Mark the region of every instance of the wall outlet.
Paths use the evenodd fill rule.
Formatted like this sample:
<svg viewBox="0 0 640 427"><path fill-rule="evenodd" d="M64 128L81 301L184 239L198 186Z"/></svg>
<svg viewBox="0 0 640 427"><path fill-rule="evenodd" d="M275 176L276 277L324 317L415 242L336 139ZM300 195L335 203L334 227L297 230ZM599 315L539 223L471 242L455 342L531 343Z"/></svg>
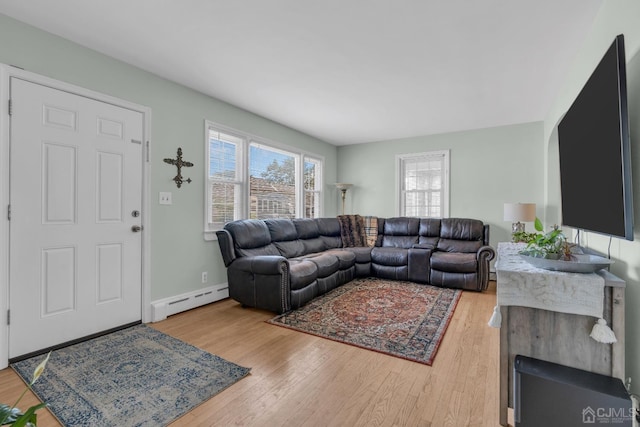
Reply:
<svg viewBox="0 0 640 427"><path fill-rule="evenodd" d="M202 272L202 283L207 283L208 281L208 272Z"/></svg>
<svg viewBox="0 0 640 427"><path fill-rule="evenodd" d="M170 192L159 192L159 204L164 205L171 205L172 203L172 193Z"/></svg>

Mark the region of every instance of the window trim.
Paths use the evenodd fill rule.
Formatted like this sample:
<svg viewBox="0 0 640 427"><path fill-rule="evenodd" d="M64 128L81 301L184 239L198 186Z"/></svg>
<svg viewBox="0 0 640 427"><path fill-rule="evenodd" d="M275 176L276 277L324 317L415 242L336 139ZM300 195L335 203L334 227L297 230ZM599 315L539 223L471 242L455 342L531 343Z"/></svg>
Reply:
<svg viewBox="0 0 640 427"><path fill-rule="evenodd" d="M232 135L243 140L239 156L241 183L241 197L238 208L240 212L240 218L249 218L250 200L250 191L249 150L252 143L261 145L276 150L280 150L296 156L296 182L301 183L296 190L296 217L304 214L305 193L304 182L304 160L309 159L319 162L321 166L320 174L320 181L317 192L319 194L318 217L322 217L324 213L324 174L325 160L324 156L274 141L205 119L204 124L204 180L205 186L204 191L203 226L205 240L217 240L216 230L209 227L208 219L210 204L208 199L209 195L209 130L211 129Z"/></svg>
<svg viewBox="0 0 640 427"><path fill-rule="evenodd" d="M205 142L204 146L205 152L204 158L206 166L204 169L204 181L205 185L204 192L204 226L205 240L216 240L215 229L210 229L208 219L210 212L211 205L209 202L211 196L210 192L209 159L210 154L209 135L209 130L213 128L218 131L228 134L242 140L239 144L239 148L236 160L236 167L240 169L236 171L236 179L232 182L236 185L244 186L244 184L248 178L245 175L245 169L243 166L245 162L245 137L234 130L223 126L210 126L205 120ZM240 213L245 212L245 199L241 198L237 207Z"/></svg>
<svg viewBox="0 0 640 427"><path fill-rule="evenodd" d="M400 154L396 156L396 197L395 212L396 216L406 216L403 203L403 182L405 177L403 175L404 165L407 160L413 160L418 158L433 157L443 158L443 167L444 165L443 179L442 218L449 218L450 194L450 150L446 150L439 150L417 153Z"/></svg>

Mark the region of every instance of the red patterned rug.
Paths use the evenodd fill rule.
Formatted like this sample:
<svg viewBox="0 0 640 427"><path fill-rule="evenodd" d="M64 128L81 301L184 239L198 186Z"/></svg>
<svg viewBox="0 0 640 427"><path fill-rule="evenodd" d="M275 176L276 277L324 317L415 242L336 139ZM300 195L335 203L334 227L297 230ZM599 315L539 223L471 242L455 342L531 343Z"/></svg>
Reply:
<svg viewBox="0 0 640 427"><path fill-rule="evenodd" d="M385 280L373 278L357 279L313 300L305 306L271 319L269 323L391 355L425 364L431 365L461 295L460 290L421 285L410 282Z"/></svg>

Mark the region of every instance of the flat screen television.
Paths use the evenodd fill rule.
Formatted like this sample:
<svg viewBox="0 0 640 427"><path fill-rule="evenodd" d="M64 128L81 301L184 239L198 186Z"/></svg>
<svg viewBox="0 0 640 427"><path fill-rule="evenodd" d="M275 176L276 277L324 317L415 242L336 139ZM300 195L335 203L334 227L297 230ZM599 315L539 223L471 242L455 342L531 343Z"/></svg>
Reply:
<svg viewBox="0 0 640 427"><path fill-rule="evenodd" d="M633 240L633 212L630 145L627 102L626 67L623 35L618 35L561 121L558 126L562 225L570 227Z"/></svg>

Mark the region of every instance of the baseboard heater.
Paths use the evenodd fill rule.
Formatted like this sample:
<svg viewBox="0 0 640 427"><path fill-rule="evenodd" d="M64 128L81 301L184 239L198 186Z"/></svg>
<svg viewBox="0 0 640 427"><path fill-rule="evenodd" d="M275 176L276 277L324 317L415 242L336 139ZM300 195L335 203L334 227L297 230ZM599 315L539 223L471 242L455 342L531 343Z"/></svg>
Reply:
<svg viewBox="0 0 640 427"><path fill-rule="evenodd" d="M165 319L169 316L208 304L229 297L228 284L224 283L195 291L151 302L152 310L152 322L157 322Z"/></svg>

